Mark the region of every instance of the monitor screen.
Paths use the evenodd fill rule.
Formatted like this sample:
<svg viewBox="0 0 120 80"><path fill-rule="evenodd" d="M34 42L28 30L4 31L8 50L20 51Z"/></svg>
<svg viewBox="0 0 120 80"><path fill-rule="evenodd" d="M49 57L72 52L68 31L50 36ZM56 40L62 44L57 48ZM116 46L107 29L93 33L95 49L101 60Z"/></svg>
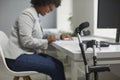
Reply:
<svg viewBox="0 0 120 80"><path fill-rule="evenodd" d="M100 28L119 28L120 26L120 0L98 0L98 16L97 20L98 18L97 23L97 27Z"/></svg>

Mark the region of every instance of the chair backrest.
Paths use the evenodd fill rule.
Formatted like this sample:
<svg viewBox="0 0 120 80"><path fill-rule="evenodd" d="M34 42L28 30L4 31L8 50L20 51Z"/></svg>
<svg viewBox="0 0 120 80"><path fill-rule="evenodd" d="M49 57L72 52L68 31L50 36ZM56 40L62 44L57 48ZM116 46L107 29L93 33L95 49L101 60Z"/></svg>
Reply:
<svg viewBox="0 0 120 80"><path fill-rule="evenodd" d="M3 69L1 70L0 71L2 71L6 72L9 68L8 69L7 65L5 61L5 58L3 52L3 48L5 48L5 46L6 46L8 41L8 37L7 36L4 32L0 31L0 69ZM6 70L6 68L7 68L7 69Z"/></svg>
<svg viewBox="0 0 120 80"><path fill-rule="evenodd" d="M9 69L6 63L4 54L3 49L4 48L5 48L7 44L9 39L8 38L6 34L2 31L0 31L0 72L11 75L15 75L13 76L17 75L15 76L21 76L33 74L34 74L39 72L33 71L26 71L16 72Z"/></svg>
<svg viewBox="0 0 120 80"><path fill-rule="evenodd" d="M6 34L2 31L0 31L0 69L3 69L1 70L0 71L7 73L6 72L8 73L8 71L12 71L11 72L13 71L9 69L6 63L4 54L3 49L5 49L5 48L7 44L9 39L8 38Z"/></svg>
<svg viewBox="0 0 120 80"><path fill-rule="evenodd" d="M2 31L0 31L0 45L3 49L5 47L8 41L8 38L6 34Z"/></svg>

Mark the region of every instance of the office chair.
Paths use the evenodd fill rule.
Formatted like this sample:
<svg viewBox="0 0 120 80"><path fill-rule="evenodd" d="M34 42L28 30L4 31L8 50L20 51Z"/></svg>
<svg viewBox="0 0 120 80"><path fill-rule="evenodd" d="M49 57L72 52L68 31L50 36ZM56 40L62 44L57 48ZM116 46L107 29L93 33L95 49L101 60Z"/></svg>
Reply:
<svg viewBox="0 0 120 80"><path fill-rule="evenodd" d="M1 72L6 75L6 74L14 76L13 80L19 80L20 76L21 78L22 76L23 80L31 80L30 76L29 75L35 74L39 72L32 71L23 71L19 72L13 71L9 69L6 63L4 54L3 49L3 47L4 49L8 41L8 38L4 32L0 31L0 72ZM39 73L39 74L40 74L41 73Z"/></svg>
<svg viewBox="0 0 120 80"><path fill-rule="evenodd" d="M98 44L97 45L97 41L93 40L88 41L86 44L86 48L87 48L91 47L93 50L93 65L88 65L87 59L85 53L85 49L83 41L82 43L81 35L80 34L83 29L88 27L89 25L89 23L87 22L83 23L82 22L82 26L77 27L75 31L76 31L78 38L79 44L80 50L81 48L81 53L82 55L85 68L85 72L86 80L90 80L90 74L93 73L94 73L94 80L98 80L98 72L110 71L109 65L97 65L97 55L95 49L96 48ZM79 28L82 27L84 28Z"/></svg>

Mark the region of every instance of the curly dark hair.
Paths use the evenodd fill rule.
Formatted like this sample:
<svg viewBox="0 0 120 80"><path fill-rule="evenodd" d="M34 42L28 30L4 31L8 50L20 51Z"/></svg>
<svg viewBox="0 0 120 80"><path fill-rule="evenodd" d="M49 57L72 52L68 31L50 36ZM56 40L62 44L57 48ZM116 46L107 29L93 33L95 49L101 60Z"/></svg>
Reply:
<svg viewBox="0 0 120 80"><path fill-rule="evenodd" d="M41 6L45 6L51 4L55 4L56 7L60 6L61 2L61 0L31 0L31 4L34 6L38 5Z"/></svg>

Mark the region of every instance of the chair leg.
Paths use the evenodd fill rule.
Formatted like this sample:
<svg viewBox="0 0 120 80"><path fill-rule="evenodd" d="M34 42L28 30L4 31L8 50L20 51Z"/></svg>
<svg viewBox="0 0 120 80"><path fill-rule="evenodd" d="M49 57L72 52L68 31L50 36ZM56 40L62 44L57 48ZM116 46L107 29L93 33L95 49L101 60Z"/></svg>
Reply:
<svg viewBox="0 0 120 80"><path fill-rule="evenodd" d="M13 80L19 80L19 77L18 76L14 76Z"/></svg>
<svg viewBox="0 0 120 80"><path fill-rule="evenodd" d="M31 76L23 76L23 80L33 80L29 77Z"/></svg>

